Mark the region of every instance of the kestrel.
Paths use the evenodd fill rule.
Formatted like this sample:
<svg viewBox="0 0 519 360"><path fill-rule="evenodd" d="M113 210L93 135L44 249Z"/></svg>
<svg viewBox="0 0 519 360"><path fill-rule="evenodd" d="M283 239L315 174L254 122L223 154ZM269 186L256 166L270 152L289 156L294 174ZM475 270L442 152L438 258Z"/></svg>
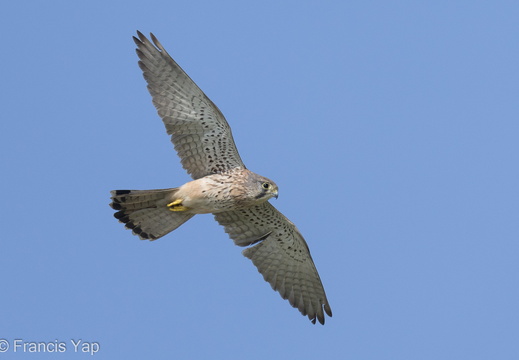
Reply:
<svg viewBox="0 0 519 360"><path fill-rule="evenodd" d="M169 55L152 33L153 45L142 33L137 32L139 38L133 37L141 68L153 101L184 167L194 180L176 188L153 190L111 190L111 207L118 211L113 215L136 235L143 239L155 240L173 231L196 214L212 213L237 246L248 247L241 253L252 261L267 282L285 299L315 324L316 319L324 325L326 314L331 317L332 313L323 286L304 239L294 224L267 201L278 196L278 187L273 181L252 172L246 168L240 157L232 137L231 130L222 113Z"/></svg>

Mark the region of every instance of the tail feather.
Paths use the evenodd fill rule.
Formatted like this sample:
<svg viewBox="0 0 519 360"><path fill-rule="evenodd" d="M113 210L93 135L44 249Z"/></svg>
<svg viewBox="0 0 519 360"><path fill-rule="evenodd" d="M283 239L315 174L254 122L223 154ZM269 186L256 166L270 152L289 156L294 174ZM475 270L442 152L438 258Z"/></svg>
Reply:
<svg viewBox="0 0 519 360"><path fill-rule="evenodd" d="M155 240L174 230L195 215L182 212L172 212L166 206L171 200L178 188L170 188L172 189L148 190L117 190L111 191L111 195L112 202L110 205L114 210L118 210L114 215L120 222L124 223L126 228L131 229L133 233L143 239Z"/></svg>

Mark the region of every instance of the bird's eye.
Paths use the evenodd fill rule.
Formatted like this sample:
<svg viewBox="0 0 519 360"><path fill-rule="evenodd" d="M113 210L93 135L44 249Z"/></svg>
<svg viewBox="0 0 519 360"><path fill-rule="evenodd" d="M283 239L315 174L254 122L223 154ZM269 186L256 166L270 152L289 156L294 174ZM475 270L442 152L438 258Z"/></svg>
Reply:
<svg viewBox="0 0 519 360"><path fill-rule="evenodd" d="M266 182L262 184L263 189L269 189L270 187L270 183Z"/></svg>

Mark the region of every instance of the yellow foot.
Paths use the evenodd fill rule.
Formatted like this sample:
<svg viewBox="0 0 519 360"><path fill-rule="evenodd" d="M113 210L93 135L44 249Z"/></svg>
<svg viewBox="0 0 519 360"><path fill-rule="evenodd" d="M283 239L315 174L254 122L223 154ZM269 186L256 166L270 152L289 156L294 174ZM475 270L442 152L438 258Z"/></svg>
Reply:
<svg viewBox="0 0 519 360"><path fill-rule="evenodd" d="M168 204L167 205L170 211L187 211L188 209L188 208L183 206L182 204L182 200L180 199L178 199Z"/></svg>

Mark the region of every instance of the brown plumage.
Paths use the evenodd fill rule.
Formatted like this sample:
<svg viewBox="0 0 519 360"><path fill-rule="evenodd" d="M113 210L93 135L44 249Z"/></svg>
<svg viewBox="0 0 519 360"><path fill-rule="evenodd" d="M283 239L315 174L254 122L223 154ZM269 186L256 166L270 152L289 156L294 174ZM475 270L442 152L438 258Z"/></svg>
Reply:
<svg viewBox="0 0 519 360"><path fill-rule="evenodd" d="M249 171L242 162L235 145L229 125L220 111L167 53L152 33L153 44L138 31L138 38L134 37L139 58L139 65L147 82L150 94L184 167L194 180L176 188L157 190L113 190L111 208L118 211L113 215L142 239L156 240L177 228L196 214L212 213L225 230L238 246L249 246L242 253L253 262L263 276L279 294L314 323L318 320L323 325L325 321L325 313L332 317L332 312L306 242L294 224L272 206L267 200L278 195L278 187L273 181Z"/></svg>

